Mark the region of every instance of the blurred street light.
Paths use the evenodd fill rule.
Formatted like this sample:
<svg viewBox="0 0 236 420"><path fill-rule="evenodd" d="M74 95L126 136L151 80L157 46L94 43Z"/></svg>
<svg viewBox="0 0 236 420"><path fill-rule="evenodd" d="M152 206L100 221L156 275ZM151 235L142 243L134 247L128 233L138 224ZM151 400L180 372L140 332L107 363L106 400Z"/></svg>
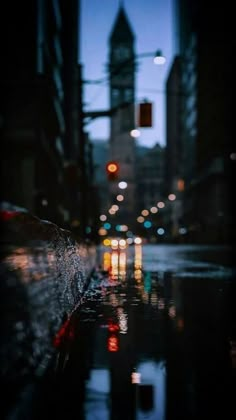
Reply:
<svg viewBox="0 0 236 420"><path fill-rule="evenodd" d="M136 138L140 137L140 133L141 134L139 130L138 129L134 129L130 131L130 133L131 137Z"/></svg>
<svg viewBox="0 0 236 420"><path fill-rule="evenodd" d="M119 182L118 187L121 189L126 189L128 185L127 183L128 182L123 181Z"/></svg>

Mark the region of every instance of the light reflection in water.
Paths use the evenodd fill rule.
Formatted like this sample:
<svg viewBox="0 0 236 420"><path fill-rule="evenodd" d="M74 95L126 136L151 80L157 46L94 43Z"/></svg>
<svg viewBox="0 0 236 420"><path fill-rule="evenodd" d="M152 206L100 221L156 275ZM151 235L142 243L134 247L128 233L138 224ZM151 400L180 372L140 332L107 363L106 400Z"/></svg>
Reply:
<svg viewBox="0 0 236 420"><path fill-rule="evenodd" d="M149 304L149 293L143 290L142 293L142 299L143 303L147 304L148 302Z"/></svg>
<svg viewBox="0 0 236 420"><path fill-rule="evenodd" d="M142 279L142 245L140 244L135 244L134 247L135 254L134 255L134 277L137 282L140 283Z"/></svg>
<svg viewBox="0 0 236 420"><path fill-rule="evenodd" d="M111 281L112 280L125 280L126 278L127 262L127 258L126 251L113 250L110 252L104 252L103 257L103 268L104 270L109 272Z"/></svg>
<svg viewBox="0 0 236 420"><path fill-rule="evenodd" d="M172 319L176 317L176 309L175 305L171 305L169 308L168 313L170 318L172 318Z"/></svg>
<svg viewBox="0 0 236 420"><path fill-rule="evenodd" d="M126 276L126 260L127 262L126 252L120 252L119 259L119 270L120 278L121 280L125 280Z"/></svg>
<svg viewBox="0 0 236 420"><path fill-rule="evenodd" d="M111 388L110 380L110 376L109 369L101 368L95 368L91 370L89 379L88 380L86 386L87 393L86 394L87 397L85 403L85 420L91 419L91 405L95 411L93 412L99 413L101 419L105 420L109 420L110 416L109 404L110 386Z"/></svg>
<svg viewBox="0 0 236 420"><path fill-rule="evenodd" d="M111 253L109 252L104 252L103 257L103 268L105 271L109 271L111 267Z"/></svg>
<svg viewBox="0 0 236 420"><path fill-rule="evenodd" d="M157 306L158 302L158 296L156 292L152 292L151 297L151 305L153 306Z"/></svg>
<svg viewBox="0 0 236 420"><path fill-rule="evenodd" d="M138 386L137 393L137 414L136 419L141 420L145 418L152 420L165 420L165 401L166 373L166 369L164 363L162 362L157 363L153 361L143 361L137 365L137 373L139 374L139 378L140 382ZM145 401L145 410L142 406ZM149 407L146 406L148 400L149 404Z"/></svg>
<svg viewBox="0 0 236 420"><path fill-rule="evenodd" d="M126 334L128 330L128 314L125 313L123 308L121 307L120 306L117 310L119 326L120 330L120 334Z"/></svg>
<svg viewBox="0 0 236 420"><path fill-rule="evenodd" d="M119 258L118 251L112 251L111 256L111 272L110 270L111 278L112 280L116 280L118 279L119 269Z"/></svg>

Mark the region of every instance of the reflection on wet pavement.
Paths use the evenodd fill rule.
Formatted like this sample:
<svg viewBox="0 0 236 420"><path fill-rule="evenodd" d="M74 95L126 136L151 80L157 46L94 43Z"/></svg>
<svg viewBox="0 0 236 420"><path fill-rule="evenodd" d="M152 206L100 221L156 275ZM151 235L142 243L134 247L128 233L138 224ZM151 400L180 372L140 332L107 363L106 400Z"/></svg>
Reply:
<svg viewBox="0 0 236 420"><path fill-rule="evenodd" d="M225 263L223 249L217 262L201 258L200 248L191 249L191 260L188 256L189 249L157 247L152 248L136 246L125 252L101 250L101 265L93 274L84 304L75 313L72 321L73 329L73 339L62 346L54 380L54 392L50 394L50 399L46 411L55 410L67 419L74 418L90 420L151 419L156 420L214 418L229 419L235 389L235 375L230 342L236 338L234 305L235 297L234 273L230 265ZM69 408L76 410L77 416L70 414ZM149 270L159 265L160 270Z"/></svg>
<svg viewBox="0 0 236 420"><path fill-rule="evenodd" d="M94 246L89 247L84 244L78 244L72 234L50 222L39 219L25 211L4 210L0 209L1 234L0 239L1 250L0 271L1 278L0 287L0 335L1 339L0 348L1 418L20 419L32 418L32 404L41 388L41 384L51 367L57 354L58 343L61 339L63 328L62 322L69 322L72 313L81 302L87 285L87 278L91 271L91 265L94 266Z"/></svg>

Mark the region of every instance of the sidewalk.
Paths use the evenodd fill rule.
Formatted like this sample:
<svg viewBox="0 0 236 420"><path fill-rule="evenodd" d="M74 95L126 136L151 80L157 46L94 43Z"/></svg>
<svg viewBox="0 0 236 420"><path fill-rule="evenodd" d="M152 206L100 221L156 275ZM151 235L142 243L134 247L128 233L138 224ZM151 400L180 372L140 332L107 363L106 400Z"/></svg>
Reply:
<svg viewBox="0 0 236 420"><path fill-rule="evenodd" d="M56 349L52 346L55 337L65 320L69 318L75 307L78 307L87 286L86 284L96 264L96 247L77 242L71 233L50 222L41 220L22 209L16 208L0 208L1 236L1 261L0 265L1 275L0 289L1 299L1 319L0 372L2 385L7 388L12 389L11 398L14 398L14 390L21 390L36 378L42 377L56 354Z"/></svg>

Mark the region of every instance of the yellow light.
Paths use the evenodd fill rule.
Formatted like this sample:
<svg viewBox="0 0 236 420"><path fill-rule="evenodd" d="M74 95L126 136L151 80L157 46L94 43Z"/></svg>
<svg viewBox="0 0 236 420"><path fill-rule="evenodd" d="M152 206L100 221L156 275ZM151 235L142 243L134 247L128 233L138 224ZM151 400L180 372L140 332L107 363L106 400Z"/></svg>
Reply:
<svg viewBox="0 0 236 420"><path fill-rule="evenodd" d="M103 242L104 246L110 246L111 242L111 240L107 238L108 239L104 239Z"/></svg>
<svg viewBox="0 0 236 420"><path fill-rule="evenodd" d="M135 269L134 271L134 275L135 281L136 279L139 283L140 282L142 278L142 270L138 268L139 269Z"/></svg>
<svg viewBox="0 0 236 420"><path fill-rule="evenodd" d="M111 256L110 252L104 252L103 257L103 268L104 270L109 271L111 267Z"/></svg>
<svg viewBox="0 0 236 420"><path fill-rule="evenodd" d="M111 270L110 275L111 273L111 279L117 279L119 272L119 255L117 250L116 252L117 247L113 247L115 246L112 247L113 251L111 255Z"/></svg>

